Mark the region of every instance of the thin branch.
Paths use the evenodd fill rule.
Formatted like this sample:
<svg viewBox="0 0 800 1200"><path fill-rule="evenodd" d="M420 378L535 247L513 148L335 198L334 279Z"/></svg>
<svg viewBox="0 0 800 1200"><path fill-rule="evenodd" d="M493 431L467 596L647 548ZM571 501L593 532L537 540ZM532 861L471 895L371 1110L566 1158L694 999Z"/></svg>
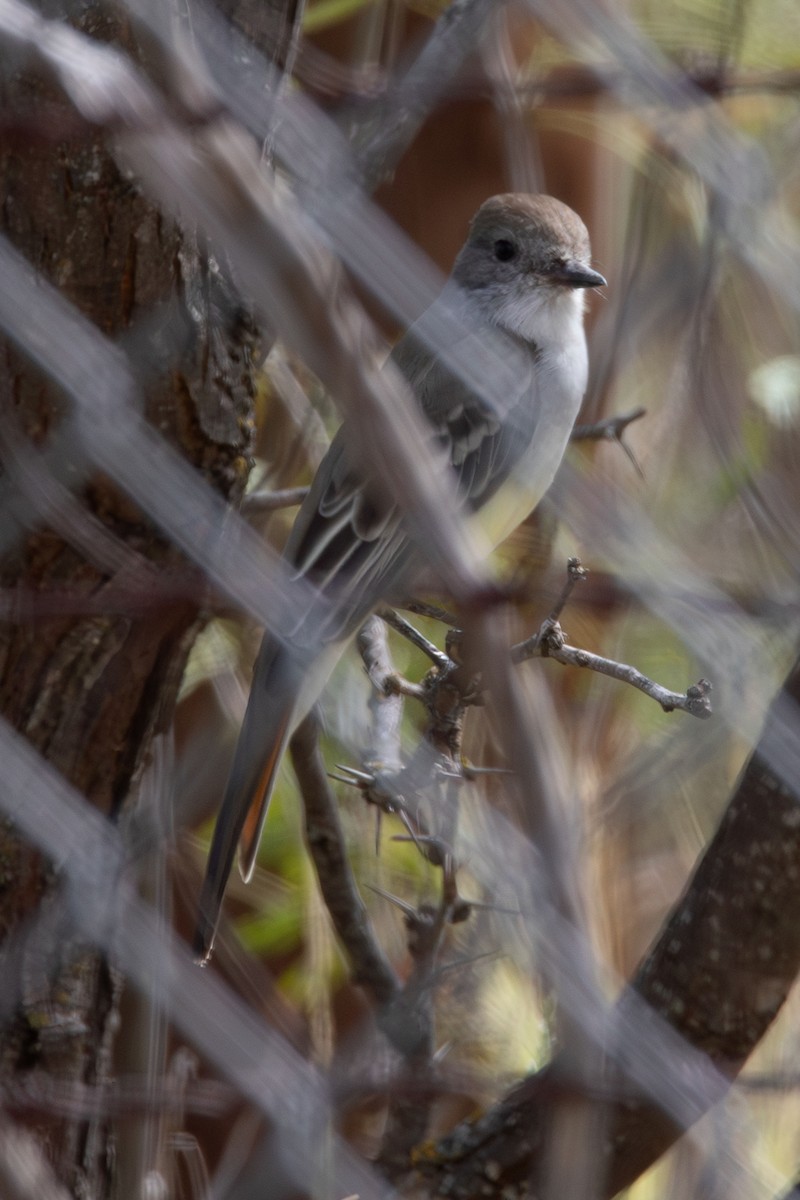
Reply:
<svg viewBox="0 0 800 1200"><path fill-rule="evenodd" d="M417 1070L430 1070L433 1039L432 989L430 960L438 948L446 923L446 912L432 912L425 905L419 911L390 896L391 901L402 904L415 969L401 988L376 939L350 870L334 798L328 785L319 748L317 724L312 716L304 721L292 739L291 750L305 809L307 840L316 868L323 896L339 937L349 957L355 982L364 987L375 1003L377 1024L408 1065ZM389 1170L406 1171L409 1152L423 1137L427 1127L429 1106L393 1092L380 1162ZM354 781L364 788L365 773L353 771Z"/></svg>
<svg viewBox="0 0 800 1200"><path fill-rule="evenodd" d="M606 69L601 77L595 69L577 64L571 64L551 73L547 78L530 83L516 84L516 91L519 97L531 106L554 99L573 100L589 97L602 97L606 99L621 91L627 81L625 72ZM684 70L684 76L694 93L694 103L698 106L705 105L708 96L719 97L741 94L795 94L800 92L800 72L790 69L759 72L755 71L734 73L728 71L723 75L716 69ZM468 81L459 88L459 97L471 98L487 95L483 81Z"/></svg>
<svg viewBox="0 0 800 1200"><path fill-rule="evenodd" d="M458 619L454 613L440 606L412 598L407 598L398 607L414 614L436 620L453 628L458 625Z"/></svg>
<svg viewBox="0 0 800 1200"><path fill-rule="evenodd" d="M800 956L800 935L797 919L800 842L798 819L798 717L800 713L800 665L796 665L770 711L760 741L740 777L724 817L686 889L616 1007L614 1034L620 1045L634 1033L629 1020L639 1007L649 1026L650 1073L666 1077L677 1058L683 1058L680 1087L719 1066L717 1078L707 1074L705 1098L698 1088L691 1103L698 1105L693 1115L687 1109L679 1116L662 1090L655 1102L638 1092L644 1075L633 1078L638 1056L630 1044L620 1056L621 1074L608 1077L613 1086L608 1113L610 1124L598 1164L599 1196L609 1198L628 1186L721 1097L779 1012L796 979ZM545 1133L559 1089L577 1090L571 1067L561 1074L562 1055L525 1081L475 1123L461 1127L416 1164L432 1195L446 1177L448 1197L465 1200L481 1192L490 1165L497 1165L495 1195L536 1171L545 1154ZM667 1025L676 1036L673 1046L665 1036ZM757 863L757 868L742 871L742 863ZM520 1129L530 1130L530 1137L520 1138Z"/></svg>
<svg viewBox="0 0 800 1200"><path fill-rule="evenodd" d="M560 595L553 608L536 633L511 647L511 661L518 664L535 657L548 657L566 665L589 669L633 686L659 703L665 712L680 710L702 719L710 718L712 711L709 696L713 685L703 678L688 689L686 693L676 693L651 680L632 666L602 657L580 648L569 646L559 623L559 619L577 583L585 581L588 574L578 558L569 558L567 565L567 578Z"/></svg>
<svg viewBox="0 0 800 1200"><path fill-rule="evenodd" d="M404 707L402 697L391 684L397 679L389 652L385 624L378 616L371 616L364 624L358 635L357 642L358 648L373 686L368 703L371 718L370 729L370 744L367 748L364 757L366 765L371 767L399 769L401 764L400 727Z"/></svg>
<svg viewBox="0 0 800 1200"><path fill-rule="evenodd" d="M449 670L453 665L448 655L439 650L437 646L422 635L417 629L391 608L383 607L378 610L379 617L420 650L438 667L442 670Z"/></svg>
<svg viewBox="0 0 800 1200"><path fill-rule="evenodd" d="M350 960L354 981L364 988L381 1011L398 996L399 983L391 966L374 934L367 912L357 888L349 863L335 798L328 784L318 740L318 725L312 714L299 726L290 743L292 760L303 800L307 843L316 868L323 897L339 938Z"/></svg>
<svg viewBox="0 0 800 1200"><path fill-rule="evenodd" d="M300 726L291 743L293 763L301 789L306 817L306 834L325 902L339 937L350 959L354 981L364 987L375 1003L378 1026L408 1064L417 1069L429 1069L432 1051L433 1025L430 981L419 972L419 962L404 986L400 986L376 939L350 870L334 798L328 785L319 748L317 724L311 716ZM409 1151L424 1135L427 1125L427 1106L393 1093L381 1160L388 1168L407 1169ZM432 952L433 943L428 927L435 928L440 938L445 922L431 918L427 909L414 910L404 905L406 925L409 933L409 949L416 960Z"/></svg>
<svg viewBox="0 0 800 1200"><path fill-rule="evenodd" d="M621 441L623 435L629 425L645 416L647 410L640 406L629 413L603 419L597 423L578 425L572 430L571 441L590 440L606 440Z"/></svg>
<svg viewBox="0 0 800 1200"><path fill-rule="evenodd" d="M564 609L576 585L580 582L585 582L588 576L588 572L577 557L569 557L567 564L567 578L559 596L544 625L555 625L559 620Z"/></svg>
<svg viewBox="0 0 800 1200"><path fill-rule="evenodd" d="M461 675L456 664L390 608L367 621L359 636L359 648L381 704L386 702L386 691L398 683L384 633L388 623L421 649L436 663L423 685L415 689L429 713L424 748L435 747L436 756L422 755L426 763L388 775L388 794L385 779L351 768L342 768L368 799L395 810L405 823L409 838L429 861L442 869L442 890L439 906L423 905L417 907L376 887L372 889L403 910L413 971L384 1019L383 1027L403 1049L404 1057L416 1074L430 1075L434 1060L433 992L441 973L437 963L449 925L470 915L457 893L455 859L450 848L455 839L459 799L452 790L463 777L460 766L460 731L463 721L464 699L456 680ZM426 1134L434 1094L424 1097L393 1089L379 1159L389 1176L406 1172L410 1153ZM426 784L448 788L446 803L436 805L440 829L434 837L419 829L419 818L411 819L400 791L417 790L414 779L424 773ZM435 769L444 754L454 767L446 778Z"/></svg>
<svg viewBox="0 0 800 1200"><path fill-rule="evenodd" d="M403 910L413 968L395 1005L392 1016L408 1041L406 1056L409 1064L424 1075L430 1073L435 1057L434 991L439 975L437 963L451 919L455 900L455 874L450 856L445 856L442 895L438 906L423 904L416 908L388 894L383 895ZM391 1096L384 1135L378 1161L390 1177L407 1174L410 1153L425 1137L435 1096L414 1097L399 1091Z"/></svg>
<svg viewBox="0 0 800 1200"><path fill-rule="evenodd" d="M303 486L272 491L259 491L246 495L241 507L243 512L248 514L257 513L271 512L301 504L308 492L308 487Z"/></svg>
<svg viewBox="0 0 800 1200"><path fill-rule="evenodd" d="M687 689L686 693L676 693L655 682L630 665L608 659L585 650L566 644L559 624L546 621L538 632L528 639L511 647L512 662L520 663L534 657L551 658L564 665L585 668L618 680L639 690L661 705L665 712L681 710L701 719L707 719L713 714L709 696L713 685L703 678Z"/></svg>
<svg viewBox="0 0 800 1200"><path fill-rule="evenodd" d="M614 441L623 450L639 476L644 480L644 473L636 457L623 436L630 424L644 416L647 412L642 406L629 413L606 419L591 425L577 426L573 431L571 437L572 441L589 440L607 440Z"/></svg>

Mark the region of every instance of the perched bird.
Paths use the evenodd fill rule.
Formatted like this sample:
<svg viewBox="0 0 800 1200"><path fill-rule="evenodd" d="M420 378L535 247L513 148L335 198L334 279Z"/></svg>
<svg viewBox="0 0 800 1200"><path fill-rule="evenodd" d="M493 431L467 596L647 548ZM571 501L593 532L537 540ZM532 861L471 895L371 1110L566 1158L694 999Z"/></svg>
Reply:
<svg viewBox="0 0 800 1200"><path fill-rule="evenodd" d="M439 303L455 309L464 322L463 342L478 348L492 326L505 333L522 361L513 393L492 406L438 359L419 336L419 321L398 343L390 357L405 376L455 476L456 488L494 546L505 537L533 510L549 486L561 460L585 390L587 374L583 289L602 286L607 281L591 267L589 237L583 222L569 207L547 195L505 194L486 200L475 216ZM332 442L298 514L284 554L290 565L334 601L333 618L312 612L300 615L289 646L265 633L255 666L250 696L214 835L200 905L194 950L203 962L210 954L222 900L238 843L240 868L245 879L251 875L277 769L291 733L312 706L342 648L379 600L407 593L421 564L396 508L366 482L348 457L348 429L346 421Z"/></svg>

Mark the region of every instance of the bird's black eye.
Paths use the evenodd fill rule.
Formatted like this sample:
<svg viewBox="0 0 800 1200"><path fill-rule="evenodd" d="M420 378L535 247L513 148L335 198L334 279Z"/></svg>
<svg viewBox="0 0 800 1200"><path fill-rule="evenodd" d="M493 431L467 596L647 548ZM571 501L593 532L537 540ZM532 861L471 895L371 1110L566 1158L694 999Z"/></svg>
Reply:
<svg viewBox="0 0 800 1200"><path fill-rule="evenodd" d="M515 257L517 252L517 248L513 242L507 239L499 239L494 242L493 249L495 258L499 261L504 262L509 261Z"/></svg>

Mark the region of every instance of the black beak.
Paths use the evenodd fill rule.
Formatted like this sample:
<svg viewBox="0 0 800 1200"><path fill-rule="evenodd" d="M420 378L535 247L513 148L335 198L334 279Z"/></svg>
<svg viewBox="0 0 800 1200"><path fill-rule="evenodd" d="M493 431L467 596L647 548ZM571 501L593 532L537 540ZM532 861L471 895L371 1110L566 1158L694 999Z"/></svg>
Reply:
<svg viewBox="0 0 800 1200"><path fill-rule="evenodd" d="M548 274L551 281L575 288L591 288L605 286L607 281L601 274L575 260L568 260Z"/></svg>

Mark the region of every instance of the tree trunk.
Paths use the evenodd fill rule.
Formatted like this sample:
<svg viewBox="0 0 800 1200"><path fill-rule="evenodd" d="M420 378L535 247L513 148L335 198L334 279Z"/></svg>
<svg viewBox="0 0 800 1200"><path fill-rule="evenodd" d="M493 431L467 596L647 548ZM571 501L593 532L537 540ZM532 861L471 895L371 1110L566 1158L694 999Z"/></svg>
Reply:
<svg viewBox="0 0 800 1200"><path fill-rule="evenodd" d="M189 649L203 621L202 590L178 552L106 478L76 475L82 468L65 433L70 406L8 342L0 342L0 434L6 519L0 532L0 578L10 618L0 628L0 712L56 770L113 820L145 764L154 733L168 726ZM247 326L235 304L220 316L214 272L192 236L164 218L120 172L99 136L75 125L75 115L40 79L20 75L3 78L0 102L14 133L0 155L1 232L110 339L136 338L137 360L149 355L142 390L147 416L223 496L237 501L246 481L252 394ZM94 949L76 942L55 870L5 822L0 832L0 930L3 940L3 979L16 981L0 1034L0 1086L19 1087L33 1073L57 1086L107 1081L121 982ZM111 1194L112 1173L108 1126L84 1119L42 1114L35 1130L58 1177L73 1196L101 1198ZM82 8L81 29L105 40L131 42L130 31L96 6Z"/></svg>

